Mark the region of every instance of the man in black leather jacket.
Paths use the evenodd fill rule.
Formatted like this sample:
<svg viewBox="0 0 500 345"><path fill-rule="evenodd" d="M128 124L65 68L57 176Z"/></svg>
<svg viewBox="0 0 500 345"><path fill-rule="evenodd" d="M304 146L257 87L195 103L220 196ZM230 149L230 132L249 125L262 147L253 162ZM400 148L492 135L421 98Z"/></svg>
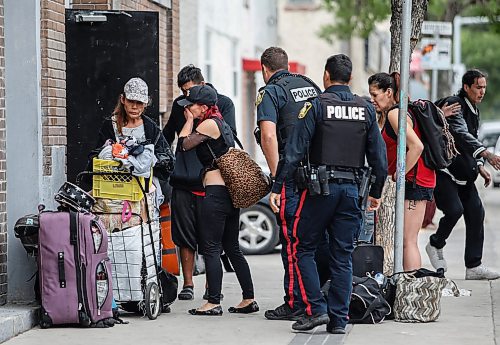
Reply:
<svg viewBox="0 0 500 345"><path fill-rule="evenodd" d="M443 255L443 247L456 224L463 214L466 227L465 261L466 271L465 279L475 280L500 278L500 274L485 267L481 262L482 258L484 237L484 209L475 184L478 174L484 178L486 187L491 183L491 176L484 167L484 160L488 161L494 169L500 170L500 157L488 151L477 138L480 116L477 106L482 100L486 91L486 76L478 70L469 70L462 77L462 87L456 96L451 96L441 102L451 104L458 102L461 106L461 113L447 118L459 154L448 168L437 171L437 183L434 192L437 207L445 214L440 220L438 228L435 234L431 235L430 240L426 247L431 263L436 269L441 268L447 269L447 265Z"/></svg>

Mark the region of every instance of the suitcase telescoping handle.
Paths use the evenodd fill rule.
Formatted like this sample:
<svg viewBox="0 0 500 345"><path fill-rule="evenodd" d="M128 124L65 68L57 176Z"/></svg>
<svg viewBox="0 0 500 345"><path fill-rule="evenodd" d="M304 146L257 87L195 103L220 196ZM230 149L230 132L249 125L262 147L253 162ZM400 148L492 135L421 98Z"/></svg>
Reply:
<svg viewBox="0 0 500 345"><path fill-rule="evenodd" d="M78 245L77 244L77 238L78 234L77 227L77 213L71 210L70 211L70 244L74 246Z"/></svg>

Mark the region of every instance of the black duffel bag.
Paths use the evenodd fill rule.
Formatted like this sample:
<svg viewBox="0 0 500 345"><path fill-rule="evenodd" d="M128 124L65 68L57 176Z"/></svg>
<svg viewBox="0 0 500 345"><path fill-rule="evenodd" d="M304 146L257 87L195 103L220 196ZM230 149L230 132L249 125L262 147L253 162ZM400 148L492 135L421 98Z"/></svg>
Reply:
<svg viewBox="0 0 500 345"><path fill-rule="evenodd" d="M380 287L376 280L369 276L363 277L362 278L353 275L352 291L349 309L349 323L372 324L380 323L384 320L386 316L390 314L392 310L389 304L384 298L381 293Z"/></svg>

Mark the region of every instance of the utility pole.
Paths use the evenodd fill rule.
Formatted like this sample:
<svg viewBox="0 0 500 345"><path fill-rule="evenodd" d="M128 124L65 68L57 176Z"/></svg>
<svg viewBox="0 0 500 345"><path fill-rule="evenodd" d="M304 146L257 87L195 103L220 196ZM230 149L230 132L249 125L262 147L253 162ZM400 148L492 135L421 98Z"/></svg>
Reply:
<svg viewBox="0 0 500 345"><path fill-rule="evenodd" d="M461 27L464 25L470 25L487 24L491 22L490 18L482 17L462 17L458 15L454 17L453 24L453 70L454 74L452 90L454 92L458 91L462 87L461 82L461 78L465 71L465 67L461 61ZM500 17L496 17L496 21L500 21Z"/></svg>
<svg viewBox="0 0 500 345"><path fill-rule="evenodd" d="M401 77L400 82L400 92L397 143L397 158L396 181L396 196L395 219L394 250L394 272L401 272L403 269L403 244L404 222L405 175L406 163L406 128L407 122L406 120L408 105L409 73L410 50L411 22L412 0L403 0L402 23L400 73Z"/></svg>
<svg viewBox="0 0 500 345"><path fill-rule="evenodd" d="M433 101L433 102L437 100L438 77L438 69L434 67L432 70L431 85L431 101ZM439 39L439 33L437 32L434 33L434 38L437 43Z"/></svg>

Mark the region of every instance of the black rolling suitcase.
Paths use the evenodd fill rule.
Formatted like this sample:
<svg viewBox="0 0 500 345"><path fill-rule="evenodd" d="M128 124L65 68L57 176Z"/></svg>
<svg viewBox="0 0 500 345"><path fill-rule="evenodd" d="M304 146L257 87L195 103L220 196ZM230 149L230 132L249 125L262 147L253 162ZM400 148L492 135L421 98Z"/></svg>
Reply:
<svg viewBox="0 0 500 345"><path fill-rule="evenodd" d="M373 227L374 229L371 241L360 241L357 239L355 248L352 254L352 260L353 274L354 276L363 277L368 274L374 277L376 273L383 273L384 253L383 247L375 244L376 222L374 218ZM367 224L363 224L364 227Z"/></svg>

